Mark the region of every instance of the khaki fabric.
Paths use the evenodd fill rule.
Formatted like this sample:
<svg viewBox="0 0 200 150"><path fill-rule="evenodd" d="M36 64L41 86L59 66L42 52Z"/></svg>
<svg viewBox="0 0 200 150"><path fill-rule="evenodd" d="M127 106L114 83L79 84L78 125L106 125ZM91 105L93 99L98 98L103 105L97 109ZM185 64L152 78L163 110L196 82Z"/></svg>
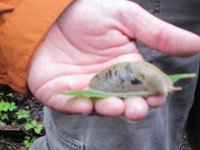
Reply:
<svg viewBox="0 0 200 150"><path fill-rule="evenodd" d="M51 26L57 18L63 11L73 0L11 0L0 0L0 84L6 84L15 90L22 93L26 93L27 91L26 83L28 66L29 63L34 51L42 40L44 39L45 35L48 31Z"/></svg>

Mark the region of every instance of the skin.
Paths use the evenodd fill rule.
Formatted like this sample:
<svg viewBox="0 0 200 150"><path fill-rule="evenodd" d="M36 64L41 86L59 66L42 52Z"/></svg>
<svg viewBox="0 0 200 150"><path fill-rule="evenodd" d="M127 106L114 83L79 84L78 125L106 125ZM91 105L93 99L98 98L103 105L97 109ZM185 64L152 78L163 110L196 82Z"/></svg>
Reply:
<svg viewBox="0 0 200 150"><path fill-rule="evenodd" d="M77 0L72 3L55 22L44 40L37 49L30 63L30 68L28 78L28 84L29 88L37 99L45 105L59 111L67 113L74 113L89 114L93 111L101 115L110 116L118 116L123 115L132 120L139 120L147 116L150 108L162 106L166 100L165 96L148 97L146 100L140 97L133 98L125 101L115 97L99 100L94 102L90 99L84 98L75 98L68 96L57 94L62 91L71 90L83 90L88 88L90 79L98 72L107 66L124 61L137 61L143 59L134 41L136 38L150 47L169 55L180 56L189 56L198 53L200 49L200 37L192 33L176 27L161 20L153 16L136 4L132 2L123 0Z"/></svg>

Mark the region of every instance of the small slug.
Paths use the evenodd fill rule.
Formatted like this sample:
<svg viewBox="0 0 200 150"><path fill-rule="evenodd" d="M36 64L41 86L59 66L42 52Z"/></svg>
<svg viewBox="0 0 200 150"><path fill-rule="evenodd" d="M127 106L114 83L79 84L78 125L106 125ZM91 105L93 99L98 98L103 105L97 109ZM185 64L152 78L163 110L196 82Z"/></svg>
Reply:
<svg viewBox="0 0 200 150"><path fill-rule="evenodd" d="M113 65L103 70L92 78L90 83L90 87L91 89L105 92L114 93L122 93L146 91L147 92L151 95L168 95L168 93L174 91L181 90L181 87L174 87L172 82L168 76L158 68L152 64L149 63L144 61L139 61L137 62L124 62L116 64Z"/></svg>

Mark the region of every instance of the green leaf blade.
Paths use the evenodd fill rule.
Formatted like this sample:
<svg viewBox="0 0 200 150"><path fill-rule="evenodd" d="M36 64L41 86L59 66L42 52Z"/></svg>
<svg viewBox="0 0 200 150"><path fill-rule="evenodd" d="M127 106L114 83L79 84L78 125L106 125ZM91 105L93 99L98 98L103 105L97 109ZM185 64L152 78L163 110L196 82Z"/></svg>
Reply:
<svg viewBox="0 0 200 150"><path fill-rule="evenodd" d="M42 131L44 127L42 124L38 124L35 129L34 128L35 133L40 134Z"/></svg>
<svg viewBox="0 0 200 150"><path fill-rule="evenodd" d="M34 128L34 126L32 124L28 123L26 124L25 124L24 128L27 132L28 131Z"/></svg>
<svg viewBox="0 0 200 150"><path fill-rule="evenodd" d="M83 91L71 91L63 92L64 95L68 95L73 96L80 97L95 98L107 98L107 95L102 93L103 92L98 92L90 90L87 90Z"/></svg>
<svg viewBox="0 0 200 150"><path fill-rule="evenodd" d="M169 77L173 83L177 82L179 80L187 78L192 78L196 77L196 74L194 73L190 73L186 74L179 74L169 75Z"/></svg>
<svg viewBox="0 0 200 150"><path fill-rule="evenodd" d="M101 98L116 97L125 98L129 98L137 96L145 97L149 95L149 93L144 91L140 92L136 92L124 93L109 93L100 91L90 90L87 90L83 91L73 91L63 92L64 95L68 95L78 97L96 98Z"/></svg>

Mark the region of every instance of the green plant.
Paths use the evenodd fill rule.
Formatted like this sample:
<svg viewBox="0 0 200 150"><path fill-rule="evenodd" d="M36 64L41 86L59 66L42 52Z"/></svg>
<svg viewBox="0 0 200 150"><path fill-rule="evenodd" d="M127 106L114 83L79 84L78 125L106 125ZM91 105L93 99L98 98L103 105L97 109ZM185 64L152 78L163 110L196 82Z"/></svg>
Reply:
<svg viewBox="0 0 200 150"><path fill-rule="evenodd" d="M2 126L6 125L5 121L8 120L8 115L4 113L0 112L0 126Z"/></svg>
<svg viewBox="0 0 200 150"><path fill-rule="evenodd" d="M31 116L30 111L25 109L19 108L19 107L15 102L11 102L7 101L6 97L12 97L13 95L12 93L5 95L4 96L2 92L0 92L0 126L5 126L10 124L15 125L23 125L24 130L27 135L24 137L23 144L26 148L30 148L32 144L38 136L39 133L41 136L44 129L43 123L38 122L38 121Z"/></svg>
<svg viewBox="0 0 200 150"><path fill-rule="evenodd" d="M27 110L21 109L16 112L17 118L18 119L25 119L26 121L25 125L24 126L25 131L26 131L35 130L33 131L37 134L40 134L44 128L43 124L38 122L38 121L33 118L30 116L30 112Z"/></svg>
<svg viewBox="0 0 200 150"><path fill-rule="evenodd" d="M30 116L30 112L27 110L23 109L19 109L15 114L17 115L17 119L27 119L27 120L31 119Z"/></svg>
<svg viewBox="0 0 200 150"><path fill-rule="evenodd" d="M36 137L26 136L25 135L23 143L26 148L30 148L33 143L36 139Z"/></svg>
<svg viewBox="0 0 200 150"><path fill-rule="evenodd" d="M0 103L0 112L5 111L3 112L11 111L15 110L17 107L15 103L16 102L7 102L3 100L1 100Z"/></svg>
<svg viewBox="0 0 200 150"><path fill-rule="evenodd" d="M22 119L26 121L25 125L23 127L25 131L31 135L31 136L26 135L23 141L23 143L26 148L30 148L30 147L34 141L35 141L36 137L37 136L33 135L35 133L37 134L41 134L44 129L44 128L43 124L38 122L38 121L31 117L30 113L29 111L24 109L21 109L19 110L15 113L17 117L17 119L22 120ZM32 130L33 132L33 134L32 134Z"/></svg>
<svg viewBox="0 0 200 150"><path fill-rule="evenodd" d="M10 120L9 119L8 113L16 109L17 107L15 103L13 102L7 102L3 100L1 100L0 103L0 126L2 126L6 125L6 121Z"/></svg>
<svg viewBox="0 0 200 150"><path fill-rule="evenodd" d="M26 131L35 130L33 131L37 134L40 134L42 131L44 127L43 124L42 124L38 122L34 119L32 120L29 121L31 122L26 123L24 127L24 128Z"/></svg>

